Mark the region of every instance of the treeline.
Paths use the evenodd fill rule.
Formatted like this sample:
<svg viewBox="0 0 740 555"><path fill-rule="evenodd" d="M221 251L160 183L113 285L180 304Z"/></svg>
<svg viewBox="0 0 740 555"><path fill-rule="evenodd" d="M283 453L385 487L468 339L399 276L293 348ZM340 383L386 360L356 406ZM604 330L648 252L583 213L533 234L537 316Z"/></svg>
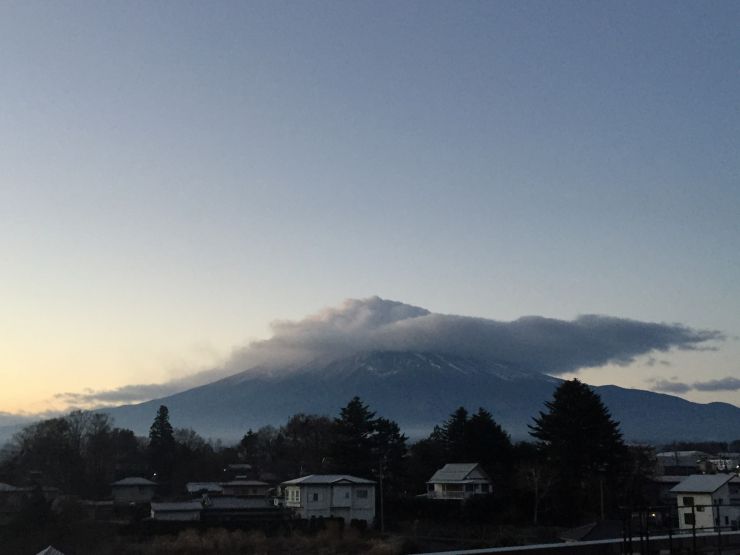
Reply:
<svg viewBox="0 0 740 555"><path fill-rule="evenodd" d="M20 485L32 482L59 487L62 491L90 499L107 498L112 480L135 475L157 479L165 493L181 494L187 481L222 481L228 464L245 463L252 465L254 475L280 481L314 473L346 473L381 481L389 513L404 518L431 509L415 496L426 492L426 482L444 463L479 462L493 480L494 497L480 503L478 514L511 523L544 523L571 524L586 517L616 514L618 506L644 503L644 485L655 464L648 449L626 448L618 428L599 398L588 386L576 380L564 382L530 426L533 442L515 443L483 407L471 412L461 406L424 439L411 444L395 422L377 415L357 396L333 418L319 415L295 414L282 426L248 430L237 445L227 446L207 441L192 430L171 428L167 407L159 407L147 438L136 437L130 430L117 428L105 414L77 411L63 417L46 420L25 428L3 450L0 460L0 481Z"/></svg>

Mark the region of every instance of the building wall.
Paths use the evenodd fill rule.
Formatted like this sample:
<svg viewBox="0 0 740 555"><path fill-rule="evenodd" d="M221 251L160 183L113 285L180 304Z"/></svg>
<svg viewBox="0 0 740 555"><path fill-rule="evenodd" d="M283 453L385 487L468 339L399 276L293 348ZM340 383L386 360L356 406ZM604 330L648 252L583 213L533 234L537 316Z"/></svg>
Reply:
<svg viewBox="0 0 740 555"><path fill-rule="evenodd" d="M309 519L313 517L342 517L348 522L354 519L364 520L371 524L375 516L375 487L371 485L306 485L302 486L286 486L285 506L294 508L301 518ZM299 488L299 501L295 501L295 493L290 494Z"/></svg>
<svg viewBox="0 0 740 555"><path fill-rule="evenodd" d="M493 493L490 483L487 491L483 491L483 483L464 483L433 483L429 489L432 498L449 499L464 499L476 495Z"/></svg>
<svg viewBox="0 0 740 555"><path fill-rule="evenodd" d="M693 526L690 520L693 512L696 528L714 528L718 518L720 526L731 526L734 519L737 525L738 513L737 508L728 506L730 499L730 490L727 483L712 494L704 493L677 493L679 527L683 529L691 529ZM695 508L692 510L692 503ZM713 506L718 504L718 508Z"/></svg>

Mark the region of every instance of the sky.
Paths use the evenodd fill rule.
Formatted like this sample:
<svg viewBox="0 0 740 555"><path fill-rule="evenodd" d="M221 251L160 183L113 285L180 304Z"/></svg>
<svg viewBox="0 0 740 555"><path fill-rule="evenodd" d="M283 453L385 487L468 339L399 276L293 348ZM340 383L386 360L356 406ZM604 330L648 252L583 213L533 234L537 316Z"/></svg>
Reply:
<svg viewBox="0 0 740 555"><path fill-rule="evenodd" d="M224 368L238 353L281 332L272 322L296 322L349 299L388 298L443 314L473 316L507 323L529 315L576 323L579 315L596 315L710 333L700 346L645 352L626 361L611 360L563 374L592 383L667 390L699 402L719 400L740 405L740 205L739 4L731 2L183 2L34 2L0 2L0 412L35 412L65 408L63 392L105 391L137 384L164 384L212 368Z"/></svg>

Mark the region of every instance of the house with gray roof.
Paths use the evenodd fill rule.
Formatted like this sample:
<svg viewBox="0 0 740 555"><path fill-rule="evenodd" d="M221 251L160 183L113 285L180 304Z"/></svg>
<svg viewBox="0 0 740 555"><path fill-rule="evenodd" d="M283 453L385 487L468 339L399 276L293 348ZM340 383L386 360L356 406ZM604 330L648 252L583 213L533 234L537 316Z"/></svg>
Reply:
<svg viewBox="0 0 740 555"><path fill-rule="evenodd" d="M157 487L157 483L141 477L128 477L112 483L111 484L112 494L113 500L115 505L143 504L148 503L153 499Z"/></svg>
<svg viewBox="0 0 740 555"><path fill-rule="evenodd" d="M719 526L736 528L740 522L740 507L730 505L731 499L730 483L734 474L695 474L689 476L671 489L677 499L679 525L681 529L714 529Z"/></svg>
<svg viewBox="0 0 740 555"><path fill-rule="evenodd" d="M450 463L437 470L427 483L427 490L426 497L431 499L448 500L462 500L477 495L487 495L493 493L491 479L478 463Z"/></svg>
<svg viewBox="0 0 740 555"><path fill-rule="evenodd" d="M370 480L348 475L310 475L281 483L281 488L284 495L284 504L286 508L292 509L297 516L304 519L309 519L313 517L329 517L342 518L347 524L354 520L359 520L371 525L375 517L375 482Z"/></svg>

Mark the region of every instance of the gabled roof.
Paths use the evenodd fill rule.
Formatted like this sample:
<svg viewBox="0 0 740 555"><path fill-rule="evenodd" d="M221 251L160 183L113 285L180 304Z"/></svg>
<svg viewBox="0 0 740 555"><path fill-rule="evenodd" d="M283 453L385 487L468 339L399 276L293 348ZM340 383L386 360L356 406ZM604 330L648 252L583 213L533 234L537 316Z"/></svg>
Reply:
<svg viewBox="0 0 740 555"><path fill-rule="evenodd" d="M468 476L476 469L488 480L488 477L484 471L480 468L478 463L449 463L435 472L428 482L432 482L436 483L443 482L456 482L468 480Z"/></svg>
<svg viewBox="0 0 740 555"><path fill-rule="evenodd" d="M732 479L733 475L729 474L724 474L702 475L698 474L689 476L684 480L670 490L671 492L682 493L713 493Z"/></svg>
<svg viewBox="0 0 740 555"><path fill-rule="evenodd" d="M315 474L283 482L282 485L293 485L316 484L324 484L328 485L340 483L361 484L375 484L375 482L370 480L365 479L349 475L319 475Z"/></svg>
<svg viewBox="0 0 740 555"><path fill-rule="evenodd" d="M157 483L141 477L128 477L121 480L112 483L111 486L157 486Z"/></svg>
<svg viewBox="0 0 740 555"><path fill-rule="evenodd" d="M52 546L48 546L48 547L37 553L37 555L64 555L63 553Z"/></svg>

